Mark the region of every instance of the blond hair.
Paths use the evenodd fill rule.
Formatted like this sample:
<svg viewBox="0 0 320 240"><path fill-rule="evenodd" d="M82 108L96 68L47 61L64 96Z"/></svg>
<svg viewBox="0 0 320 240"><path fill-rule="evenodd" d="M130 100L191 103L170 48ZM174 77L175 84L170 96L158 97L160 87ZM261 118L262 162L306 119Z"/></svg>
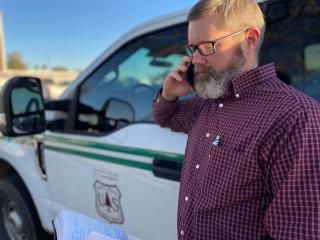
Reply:
<svg viewBox="0 0 320 240"><path fill-rule="evenodd" d="M211 15L216 17L220 22L221 27L236 31L247 28L256 27L260 28L261 36L256 50L257 54L262 44L263 39L265 30L265 23L263 15L261 10L259 6L255 0L199 0L191 9L188 15L188 22L196 20L204 16Z"/></svg>

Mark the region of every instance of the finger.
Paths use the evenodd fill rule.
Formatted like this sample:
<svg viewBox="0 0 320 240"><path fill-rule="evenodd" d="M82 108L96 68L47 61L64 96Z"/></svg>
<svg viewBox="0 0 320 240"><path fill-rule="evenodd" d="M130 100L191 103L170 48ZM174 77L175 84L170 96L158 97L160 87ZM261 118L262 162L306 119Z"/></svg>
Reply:
<svg viewBox="0 0 320 240"><path fill-rule="evenodd" d="M175 71L171 73L171 75L175 80L179 81L183 81L183 80L182 76L177 72Z"/></svg>
<svg viewBox="0 0 320 240"><path fill-rule="evenodd" d="M186 72L188 69L189 68L185 65L178 65L176 69L178 72Z"/></svg>
<svg viewBox="0 0 320 240"><path fill-rule="evenodd" d="M185 56L182 58L182 64L187 66L192 60L191 57Z"/></svg>

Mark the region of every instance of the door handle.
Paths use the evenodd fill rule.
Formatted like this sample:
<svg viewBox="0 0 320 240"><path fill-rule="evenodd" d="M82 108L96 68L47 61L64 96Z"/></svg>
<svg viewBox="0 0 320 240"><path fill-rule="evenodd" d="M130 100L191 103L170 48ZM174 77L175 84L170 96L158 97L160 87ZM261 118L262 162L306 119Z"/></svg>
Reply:
<svg viewBox="0 0 320 240"><path fill-rule="evenodd" d="M35 162L38 170L41 177L45 180L47 179L45 162L44 155L44 145L43 140L44 142L44 137L41 133L41 135L35 135L33 139L33 143L35 151Z"/></svg>
<svg viewBox="0 0 320 240"><path fill-rule="evenodd" d="M160 159L155 158L153 161L153 168L152 170L154 175L158 177L175 181L180 181L182 168L182 162L174 161L170 160Z"/></svg>

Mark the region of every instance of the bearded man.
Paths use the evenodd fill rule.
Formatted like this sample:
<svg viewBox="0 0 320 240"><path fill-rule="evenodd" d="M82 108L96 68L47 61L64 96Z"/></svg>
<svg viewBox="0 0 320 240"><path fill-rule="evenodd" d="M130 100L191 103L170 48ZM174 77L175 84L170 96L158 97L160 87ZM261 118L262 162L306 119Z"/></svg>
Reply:
<svg viewBox="0 0 320 240"><path fill-rule="evenodd" d="M165 78L163 86L153 104L153 115L156 122L162 127L168 127L175 131L187 133L188 139L180 185L177 226L179 239L257 240L266 239L319 239L320 233L320 145L320 108L318 103L277 78L274 64L258 66L258 53L263 40L265 25L262 13L255 0L199 0L191 10L188 17L188 43L185 56L179 66ZM185 75L191 62L194 66L194 89L186 82ZM179 96L184 96L194 90L198 96L184 100L179 100Z"/></svg>

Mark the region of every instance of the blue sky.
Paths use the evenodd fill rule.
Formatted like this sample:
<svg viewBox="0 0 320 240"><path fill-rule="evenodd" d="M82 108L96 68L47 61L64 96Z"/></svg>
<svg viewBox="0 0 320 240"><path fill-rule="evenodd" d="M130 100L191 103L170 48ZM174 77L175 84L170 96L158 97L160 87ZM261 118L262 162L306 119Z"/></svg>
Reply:
<svg viewBox="0 0 320 240"><path fill-rule="evenodd" d="M31 69L38 65L46 64L51 68L57 66L64 66L71 70L80 69L82 70L113 42L131 28L155 17L190 7L198 1L196 0L118 0L114 1L110 0L36 0L0 0L0 10L3 14L6 52L21 51L24 61Z"/></svg>

